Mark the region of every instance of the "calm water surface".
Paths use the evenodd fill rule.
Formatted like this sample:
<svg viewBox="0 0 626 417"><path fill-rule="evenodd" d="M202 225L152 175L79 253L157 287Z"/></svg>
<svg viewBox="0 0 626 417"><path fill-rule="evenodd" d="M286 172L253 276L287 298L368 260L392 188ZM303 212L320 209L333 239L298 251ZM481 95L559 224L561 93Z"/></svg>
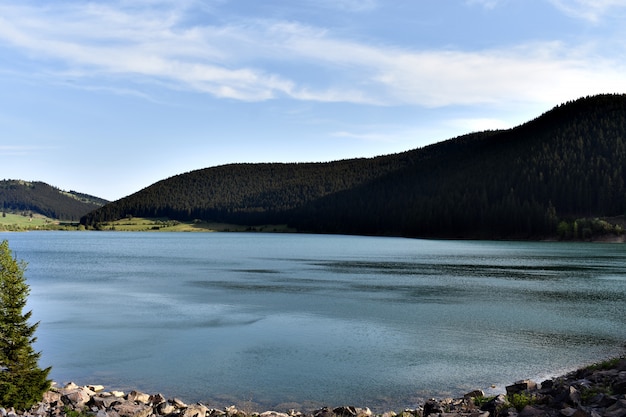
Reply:
<svg viewBox="0 0 626 417"><path fill-rule="evenodd" d="M29 305L39 323L37 349L43 351L41 366L53 366L51 377L59 382L102 383L109 389L136 389L218 406L233 404L267 409L352 404L382 410L414 406L429 397L456 396L477 388L502 392L504 385L523 378L546 378L623 352L626 336L626 246L615 244L442 241L363 237L270 234L31 232L27 233L0 233L0 239L7 239L15 255L29 263L26 276L31 287Z"/></svg>

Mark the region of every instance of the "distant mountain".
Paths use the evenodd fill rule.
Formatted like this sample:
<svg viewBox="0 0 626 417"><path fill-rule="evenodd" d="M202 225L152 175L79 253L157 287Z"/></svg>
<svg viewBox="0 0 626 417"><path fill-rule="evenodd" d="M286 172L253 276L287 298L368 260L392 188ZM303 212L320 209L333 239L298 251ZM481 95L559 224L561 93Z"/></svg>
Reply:
<svg viewBox="0 0 626 417"><path fill-rule="evenodd" d="M186 173L159 182L128 197L109 204L86 215L80 222L90 226L129 215L147 217L165 217L178 220L200 219L250 225L286 223L302 232L448 237L528 238L552 235L560 228L572 227L576 230L591 226L575 221L580 218L618 216L626 213L626 95L600 95L581 99L560 105L537 118L513 129L472 133L419 149L370 159L355 159L325 163L285 164L241 164L220 166Z"/></svg>
<svg viewBox="0 0 626 417"><path fill-rule="evenodd" d="M0 185L0 208L5 212L27 212L36 213L54 219L70 221L77 221L86 214L108 203L108 201L100 198L73 191L64 191L42 182L31 182L20 180L1 180Z"/></svg>

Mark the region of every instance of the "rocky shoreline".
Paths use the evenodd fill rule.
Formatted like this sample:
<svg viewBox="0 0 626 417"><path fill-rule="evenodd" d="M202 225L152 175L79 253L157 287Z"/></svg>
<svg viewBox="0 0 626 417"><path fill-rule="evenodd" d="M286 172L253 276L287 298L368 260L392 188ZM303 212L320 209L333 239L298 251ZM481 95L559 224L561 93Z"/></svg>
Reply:
<svg viewBox="0 0 626 417"><path fill-rule="evenodd" d="M479 390L468 393L462 398L430 399L417 408L373 414L370 409L352 406L324 407L308 413L296 410L270 411L261 412L245 411L232 406L221 409L216 409L202 403L186 404L178 399L167 399L161 394L147 394L135 391L129 393L110 391L99 385L81 386L71 383L63 387L54 387L46 393L42 402L25 411L0 408L0 417L220 417L430 417L626 417L626 358L623 357L577 370L563 376L537 383L530 380L519 381L506 387L507 393L488 398Z"/></svg>

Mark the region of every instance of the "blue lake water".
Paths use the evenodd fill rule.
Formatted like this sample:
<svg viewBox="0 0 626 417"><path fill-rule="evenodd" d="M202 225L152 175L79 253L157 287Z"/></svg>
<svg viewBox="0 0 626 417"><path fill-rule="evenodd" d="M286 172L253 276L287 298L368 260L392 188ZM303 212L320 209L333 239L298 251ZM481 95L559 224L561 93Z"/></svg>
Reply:
<svg viewBox="0 0 626 417"><path fill-rule="evenodd" d="M280 234L210 233L40 232L0 233L0 239L8 239L15 256L29 263L26 276L31 287L29 306L39 324L36 348L42 351L41 366L53 366L51 376L57 382L100 383L111 389L136 389L214 406L236 405L262 409L308 408L349 404L384 410L415 406L430 397L457 396L474 389L501 393L505 385L523 378L544 379L624 352L626 337L626 246L620 244L524 242L446 241L390 238Z"/></svg>

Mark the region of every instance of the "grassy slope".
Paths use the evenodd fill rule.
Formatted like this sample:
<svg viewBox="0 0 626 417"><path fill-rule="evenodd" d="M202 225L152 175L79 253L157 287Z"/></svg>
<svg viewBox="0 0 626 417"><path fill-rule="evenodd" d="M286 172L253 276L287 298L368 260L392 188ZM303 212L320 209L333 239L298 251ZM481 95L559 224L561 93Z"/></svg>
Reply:
<svg viewBox="0 0 626 417"><path fill-rule="evenodd" d="M6 213L6 216L0 216L0 231L7 230L29 230L46 228L54 224L55 221L40 215L33 215L33 217L20 215L16 214Z"/></svg>
<svg viewBox="0 0 626 417"><path fill-rule="evenodd" d="M102 224L102 230L130 231L193 232L248 232L252 231L261 232L292 232L295 230L289 229L283 225L269 225L257 226L252 228L248 226L222 223L206 222L187 222L173 221L166 219L158 219L134 217L130 219L123 219Z"/></svg>

